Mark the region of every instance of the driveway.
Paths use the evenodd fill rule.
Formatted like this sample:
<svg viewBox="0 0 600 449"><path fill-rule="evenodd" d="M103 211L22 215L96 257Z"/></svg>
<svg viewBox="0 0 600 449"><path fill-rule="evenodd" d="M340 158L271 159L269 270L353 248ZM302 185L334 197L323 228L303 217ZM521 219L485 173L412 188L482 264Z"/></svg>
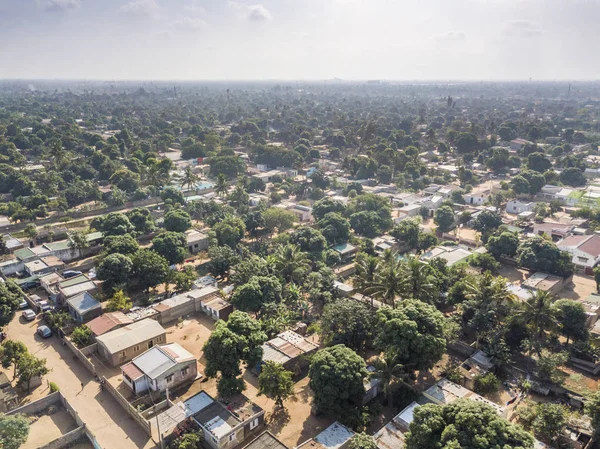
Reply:
<svg viewBox="0 0 600 449"><path fill-rule="evenodd" d="M22 321L19 313L6 329L8 338L24 342L31 353L39 358L46 358L48 367L52 371L44 378L44 382L33 394L31 400L35 400L49 393L46 381L55 382L69 402L96 437L100 445L105 449L120 448L118 449L154 448L155 444L108 393L99 389L99 385L92 376L66 347L61 345L60 341L56 336L46 339L39 338L35 332L40 323L37 319L31 322ZM13 368L7 370L10 377Z"/></svg>

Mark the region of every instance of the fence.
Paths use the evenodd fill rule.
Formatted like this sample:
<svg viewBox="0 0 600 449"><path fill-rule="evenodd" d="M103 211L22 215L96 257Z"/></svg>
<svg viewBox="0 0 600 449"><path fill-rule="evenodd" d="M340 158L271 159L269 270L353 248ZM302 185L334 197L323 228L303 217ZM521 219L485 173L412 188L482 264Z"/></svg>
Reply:
<svg viewBox="0 0 600 449"><path fill-rule="evenodd" d="M58 402L62 402L60 392L54 392L45 397L8 412L7 415L23 414L28 415L32 415L40 412L44 410L50 406Z"/></svg>
<svg viewBox="0 0 600 449"><path fill-rule="evenodd" d="M76 347L68 338L64 337L63 340L66 345L77 358L81 361L84 366L92 375L96 376L96 371L95 367L91 361L86 356L97 352L97 342L81 350Z"/></svg>
<svg viewBox="0 0 600 449"><path fill-rule="evenodd" d="M125 410L142 428L151 439L152 435L151 423L144 418L129 402L126 398L122 396L114 386L110 384L103 375L102 379L104 387L109 393Z"/></svg>
<svg viewBox="0 0 600 449"><path fill-rule="evenodd" d="M78 440L82 439L82 437L86 437L86 428L83 426L78 427L78 428L63 435L57 439L45 445L40 447L39 449L61 449L69 447Z"/></svg>

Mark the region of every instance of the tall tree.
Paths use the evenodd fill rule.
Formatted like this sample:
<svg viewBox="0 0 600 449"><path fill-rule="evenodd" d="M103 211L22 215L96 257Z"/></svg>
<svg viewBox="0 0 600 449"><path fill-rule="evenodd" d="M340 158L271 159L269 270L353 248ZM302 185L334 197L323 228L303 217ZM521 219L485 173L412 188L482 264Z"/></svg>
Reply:
<svg viewBox="0 0 600 449"><path fill-rule="evenodd" d="M3 449L17 449L23 445L28 437L30 428L28 419L22 415L14 415L12 416L0 415L0 439Z"/></svg>
<svg viewBox="0 0 600 449"><path fill-rule="evenodd" d="M273 253L276 272L285 282L300 282L304 277L310 267L309 261L307 255L303 252L295 245L291 244L279 245Z"/></svg>
<svg viewBox="0 0 600 449"><path fill-rule="evenodd" d="M0 363L4 369L8 369L13 364L13 379L16 378L17 372L17 366L20 359L22 357L28 353L28 350L26 346L23 342L10 340L6 340L0 347Z"/></svg>
<svg viewBox="0 0 600 449"><path fill-rule="evenodd" d="M262 364L260 373L258 379L258 387L259 395L263 394L274 400L276 407L284 408L283 401L294 396L294 383L292 379L292 373L284 368L281 364L269 361Z"/></svg>
<svg viewBox="0 0 600 449"><path fill-rule="evenodd" d="M188 196L193 187L198 183L199 177L193 173L191 166L187 166L184 171L183 175L180 182L182 187L187 187L186 197Z"/></svg>

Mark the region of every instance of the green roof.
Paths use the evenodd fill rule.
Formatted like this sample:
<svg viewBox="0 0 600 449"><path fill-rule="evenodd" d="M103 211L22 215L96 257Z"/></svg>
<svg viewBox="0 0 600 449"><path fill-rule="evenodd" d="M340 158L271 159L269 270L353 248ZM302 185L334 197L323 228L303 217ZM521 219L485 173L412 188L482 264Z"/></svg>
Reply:
<svg viewBox="0 0 600 449"><path fill-rule="evenodd" d="M26 283L31 281L35 281L39 279L41 277L38 275L34 275L29 277L15 280L15 283L20 286Z"/></svg>
<svg viewBox="0 0 600 449"><path fill-rule="evenodd" d="M61 282L60 285L62 287L68 287L82 283L88 281L87 277L83 275L79 275Z"/></svg>
<svg viewBox="0 0 600 449"><path fill-rule="evenodd" d="M103 237L103 233L100 231L95 231L97 232L93 232L86 235L86 240L89 242L102 239Z"/></svg>
<svg viewBox="0 0 600 449"><path fill-rule="evenodd" d="M22 260L35 256L35 253L29 248L24 248L17 250L14 252L15 256L21 260Z"/></svg>
<svg viewBox="0 0 600 449"><path fill-rule="evenodd" d="M71 247L69 242L68 240L65 240L61 241L54 242L48 243L46 243L45 246L54 251L59 250L63 250L68 249Z"/></svg>
<svg viewBox="0 0 600 449"><path fill-rule="evenodd" d="M356 247L353 245L349 243L344 243L335 246L332 248L336 251L343 254L346 253L353 251Z"/></svg>

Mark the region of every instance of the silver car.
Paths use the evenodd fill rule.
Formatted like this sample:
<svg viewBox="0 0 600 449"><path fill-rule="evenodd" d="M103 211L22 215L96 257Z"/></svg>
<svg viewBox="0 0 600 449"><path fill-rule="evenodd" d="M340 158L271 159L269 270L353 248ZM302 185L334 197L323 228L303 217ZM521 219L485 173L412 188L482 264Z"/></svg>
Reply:
<svg viewBox="0 0 600 449"><path fill-rule="evenodd" d="M33 310L29 309L22 311L22 315L25 320L30 321L34 320L36 316L36 314Z"/></svg>

